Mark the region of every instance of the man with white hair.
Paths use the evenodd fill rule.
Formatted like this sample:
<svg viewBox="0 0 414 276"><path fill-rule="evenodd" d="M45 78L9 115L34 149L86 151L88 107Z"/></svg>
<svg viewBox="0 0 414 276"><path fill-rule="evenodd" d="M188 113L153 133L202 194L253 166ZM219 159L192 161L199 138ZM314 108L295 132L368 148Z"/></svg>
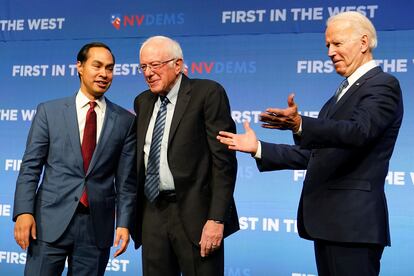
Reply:
<svg viewBox="0 0 414 276"><path fill-rule="evenodd" d="M400 86L396 78L382 71L373 60L372 50L377 46L376 30L369 19L357 12L344 12L328 18L325 36L328 53L338 74L345 78L334 94L322 108L317 119L299 115L292 94L288 98L288 107L284 109L269 108L260 115L264 128L290 130L294 133L295 145L272 144L258 141L253 130L245 123L246 133L239 135L223 131L217 138L231 149L252 153L256 159L260 171L291 169L307 169L298 210L298 228L300 236L314 241L316 262L319 276L356 275L378 275L380 270L380 261L384 247L390 245L388 214L384 186L385 178L388 172L389 163L403 117L403 104Z"/></svg>
<svg viewBox="0 0 414 276"><path fill-rule="evenodd" d="M236 177L237 165L235 154L215 139L220 129L235 132L235 124L231 117L229 102L223 87L212 80L190 79L183 74L183 55L179 43L167 37L157 36L145 40L140 50L140 70L150 88L136 97L134 106L137 117L137 151L138 191L136 227L130 232L137 248L142 244L143 275L158 276L198 275L224 275L224 245L223 238L237 231L239 227L233 196Z"/></svg>

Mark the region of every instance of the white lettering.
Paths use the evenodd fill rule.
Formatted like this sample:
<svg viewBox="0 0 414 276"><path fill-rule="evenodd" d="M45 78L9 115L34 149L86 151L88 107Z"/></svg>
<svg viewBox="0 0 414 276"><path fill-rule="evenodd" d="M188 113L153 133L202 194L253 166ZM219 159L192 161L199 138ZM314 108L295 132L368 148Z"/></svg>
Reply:
<svg viewBox="0 0 414 276"><path fill-rule="evenodd" d="M245 230L249 229L252 230L256 230L256 223L258 222L259 218L255 217L239 217L239 221L240 227L241 230Z"/></svg>
<svg viewBox="0 0 414 276"><path fill-rule="evenodd" d="M21 166L22 160L8 159L6 159L5 162L5 171L9 171L10 170L15 171L19 171Z"/></svg>
<svg viewBox="0 0 414 276"><path fill-rule="evenodd" d="M263 22L264 15L266 12L266 10L250 10L246 11L240 10L236 10L238 11L223 11L222 14L222 23L246 23Z"/></svg>
<svg viewBox="0 0 414 276"><path fill-rule="evenodd" d="M17 121L18 110L16 109L0 109L0 121Z"/></svg>
<svg viewBox="0 0 414 276"><path fill-rule="evenodd" d="M10 215L11 205L5 204L0 204L0 216L8 216L8 218L11 214Z"/></svg>

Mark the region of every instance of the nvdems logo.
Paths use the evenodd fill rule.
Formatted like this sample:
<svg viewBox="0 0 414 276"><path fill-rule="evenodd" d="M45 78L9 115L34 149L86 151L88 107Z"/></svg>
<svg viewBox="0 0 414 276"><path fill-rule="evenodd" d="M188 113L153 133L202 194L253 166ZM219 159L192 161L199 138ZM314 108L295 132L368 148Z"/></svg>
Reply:
<svg viewBox="0 0 414 276"><path fill-rule="evenodd" d="M154 26L175 25L179 25L184 24L184 13L159 13L155 14L134 14L130 15L112 14L110 17L110 21L113 27L118 30L122 28L130 28L146 26Z"/></svg>
<svg viewBox="0 0 414 276"><path fill-rule="evenodd" d="M113 26L114 27L118 30L120 29L121 23L121 15L119 14L115 14L111 15L111 23Z"/></svg>

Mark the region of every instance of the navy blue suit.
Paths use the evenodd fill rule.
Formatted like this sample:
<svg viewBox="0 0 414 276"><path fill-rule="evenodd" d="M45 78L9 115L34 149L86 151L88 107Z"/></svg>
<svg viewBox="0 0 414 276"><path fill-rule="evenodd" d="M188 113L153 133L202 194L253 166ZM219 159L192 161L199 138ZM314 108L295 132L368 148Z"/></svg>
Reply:
<svg viewBox="0 0 414 276"><path fill-rule="evenodd" d="M298 211L298 229L300 236L307 239L346 243L376 244L383 246L390 245L390 238L387 205L384 190L384 181L388 172L389 164L403 116L403 106L401 90L397 79L383 72L378 66L369 71L353 84L340 100L336 103L333 97L324 105L317 118L302 117L302 134L298 136L294 135L295 146L262 143L262 159L257 161L260 171L287 169L307 169Z"/></svg>
<svg viewBox="0 0 414 276"><path fill-rule="evenodd" d="M37 230L37 240L52 243L56 242L68 228L73 218L85 186L87 186L90 215L93 227L92 233L98 248L106 248L108 252L113 243L115 219L117 227L129 227L131 223L131 217L135 204L136 190L135 167L136 135L134 119L134 115L106 99L106 111L101 133L86 176L84 171L75 101L75 96L39 104L31 127L16 187L13 217L14 221L21 214L25 213L34 214ZM38 184L43 170L43 177L38 188Z"/></svg>

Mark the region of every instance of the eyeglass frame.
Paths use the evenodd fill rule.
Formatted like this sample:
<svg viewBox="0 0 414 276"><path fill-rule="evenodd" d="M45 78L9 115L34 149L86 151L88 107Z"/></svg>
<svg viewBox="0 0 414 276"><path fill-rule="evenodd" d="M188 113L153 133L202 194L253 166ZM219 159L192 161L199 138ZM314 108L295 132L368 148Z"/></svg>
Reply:
<svg viewBox="0 0 414 276"><path fill-rule="evenodd" d="M179 59L181 58L174 58L164 61L155 61L148 64L139 64L138 69L139 73L143 73L147 71L148 69L153 72L161 68L168 63L172 61L174 61ZM155 65L154 67L154 63L156 63Z"/></svg>

